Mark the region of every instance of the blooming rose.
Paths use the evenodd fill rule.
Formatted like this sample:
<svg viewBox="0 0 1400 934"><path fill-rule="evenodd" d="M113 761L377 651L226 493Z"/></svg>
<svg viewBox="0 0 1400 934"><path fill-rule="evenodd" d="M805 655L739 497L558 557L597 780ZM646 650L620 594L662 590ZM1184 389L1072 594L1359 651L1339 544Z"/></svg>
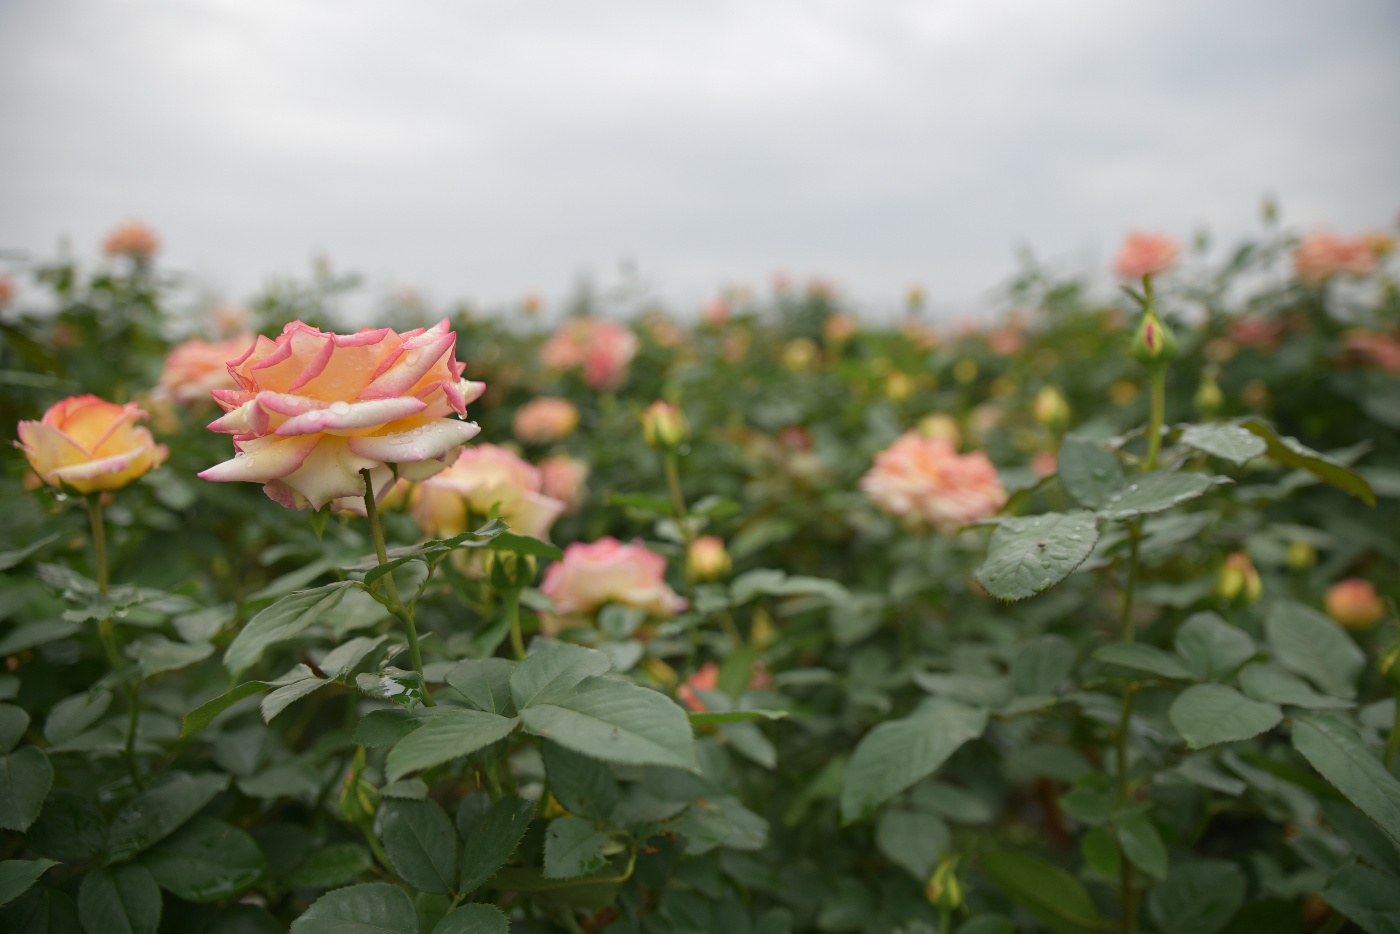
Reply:
<svg viewBox="0 0 1400 934"><path fill-rule="evenodd" d="M435 537L450 537L467 530L469 511L475 519L484 517L499 506L498 514L516 533L546 540L551 524L565 511L566 503L542 494L542 476L539 470L505 448L490 444L483 444L463 452L451 466L419 484L410 496L410 514L426 533Z"/></svg>
<svg viewBox="0 0 1400 934"><path fill-rule="evenodd" d="M643 610L655 617L670 618L685 609L689 604L668 586L665 580L666 559L648 550L640 544L624 544L610 536L589 544L577 542L565 548L563 560L551 565L546 572L540 589L554 602L557 612L562 616L585 616L611 602ZM557 630L561 624L556 619L545 628Z"/></svg>
<svg viewBox="0 0 1400 934"><path fill-rule="evenodd" d="M566 455L560 454L547 458L539 463L538 467L542 477L542 492L549 497L566 503L566 513L573 513L578 509L587 495L586 482L590 472L589 464Z"/></svg>
<svg viewBox="0 0 1400 934"><path fill-rule="evenodd" d="M978 452L960 455L945 441L926 438L912 430L904 434L887 449L876 455L873 466L860 481L861 488L878 508L915 526L927 525L944 534L950 534L961 526L993 514L1007 502L1007 496L995 468L985 454Z"/></svg>
<svg viewBox="0 0 1400 934"><path fill-rule="evenodd" d="M1331 586L1325 594L1325 606L1328 614L1341 625L1349 629L1368 630L1384 616L1384 606L1371 581L1359 578L1349 578Z"/></svg>
<svg viewBox="0 0 1400 934"><path fill-rule="evenodd" d="M690 544L687 556L687 572L693 580L714 580L722 577L728 573L732 567L732 560L722 539L717 536L708 535L698 537Z"/></svg>
<svg viewBox="0 0 1400 934"><path fill-rule="evenodd" d="M153 230L143 223L133 221L122 225L111 232L103 242L103 252L110 257L124 256L141 263L148 261L158 251L160 244L159 239Z"/></svg>
<svg viewBox="0 0 1400 934"><path fill-rule="evenodd" d="M702 316L705 322L714 327L721 327L730 319L731 309L729 304L724 297L716 297L706 304L702 312Z"/></svg>
<svg viewBox="0 0 1400 934"><path fill-rule="evenodd" d="M148 415L134 403L118 406L90 394L65 398L47 410L40 421L22 421L18 423L19 447L25 454L34 470L43 481L55 487L65 485L83 493L120 489L166 460L169 452L165 446L156 443L148 429L134 424Z"/></svg>
<svg viewBox="0 0 1400 934"><path fill-rule="evenodd" d="M1119 277L1130 280L1140 279L1147 275L1159 275L1174 267L1179 259L1180 251L1175 239L1168 234L1156 233L1145 233L1134 231L1127 236L1115 260L1115 271Z"/></svg>
<svg viewBox="0 0 1400 934"><path fill-rule="evenodd" d="M513 421L513 432L521 442L543 444L564 440L575 431L579 422L579 413L577 407L566 399L551 397L539 397L521 407L515 414Z"/></svg>
<svg viewBox="0 0 1400 934"><path fill-rule="evenodd" d="M159 400L169 399L180 405L190 405L210 401L214 390L238 389L238 385L229 371L228 361L242 355L256 341L252 334L243 334L214 344L197 337L175 346L167 355L155 393Z"/></svg>
<svg viewBox="0 0 1400 934"><path fill-rule="evenodd" d="M616 389L624 379L627 367L637 352L638 338L625 326L608 320L594 317L575 317L562 323L541 350L541 359L546 367L563 370L582 368L584 381L591 387L597 389Z"/></svg>
<svg viewBox="0 0 1400 934"><path fill-rule="evenodd" d="M400 334L388 328L363 330L349 335L326 333L299 321L289 323L275 341L261 335L247 352L227 365L239 389L213 391L213 395L226 414L209 425L210 430L232 434L237 456L198 474L206 480L260 482L269 497L287 507L317 509L334 500L337 508L363 511L364 481L358 471L369 468L375 494L382 497L394 478L393 463L407 480L424 480L444 468L479 430L477 424L456 419L484 390L484 385L461 378L465 365L454 360L456 336L445 319L430 329L417 329Z"/></svg>
<svg viewBox="0 0 1400 934"><path fill-rule="evenodd" d="M2 308L10 302L14 293L13 285L10 279L6 276L0 275L0 308Z"/></svg>
<svg viewBox="0 0 1400 934"><path fill-rule="evenodd" d="M1365 237L1347 238L1325 231L1319 231L1306 238L1294 252L1295 270L1300 278L1311 281L1320 281L1337 274L1367 275L1375 269L1377 256L1372 242Z"/></svg>
<svg viewBox="0 0 1400 934"><path fill-rule="evenodd" d="M1347 330L1343 335L1344 348L1347 354L1363 365L1369 365L1378 367L1393 375L1400 376L1400 340L1392 335L1360 328Z"/></svg>

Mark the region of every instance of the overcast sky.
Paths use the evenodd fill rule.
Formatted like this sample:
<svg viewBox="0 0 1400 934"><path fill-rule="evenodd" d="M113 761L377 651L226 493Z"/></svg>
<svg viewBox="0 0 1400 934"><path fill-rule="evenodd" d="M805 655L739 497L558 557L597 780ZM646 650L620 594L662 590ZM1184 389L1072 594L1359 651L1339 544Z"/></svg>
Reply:
<svg viewBox="0 0 1400 934"><path fill-rule="evenodd" d="M367 274L376 291L411 285L431 301L505 302L532 290L556 300L585 272L607 283L628 257L677 308L696 304L725 284L766 285L775 271L832 278L867 308L889 307L915 282L941 310L960 312L985 304L1023 244L1069 268L1102 267L1127 228L1165 229L1186 237L1201 224L1227 239L1253 229L1262 192L1277 193L1289 224L1355 230L1393 224L1400 201L1400 8L1393 0L1171 0L964 0L957 2L706 0L433 2L334 0L7 0L0 2L0 248L46 253L65 235L80 255L93 255L103 232L127 217L148 220L165 238L165 260L231 301L249 298L270 274L303 273L314 251Z"/></svg>

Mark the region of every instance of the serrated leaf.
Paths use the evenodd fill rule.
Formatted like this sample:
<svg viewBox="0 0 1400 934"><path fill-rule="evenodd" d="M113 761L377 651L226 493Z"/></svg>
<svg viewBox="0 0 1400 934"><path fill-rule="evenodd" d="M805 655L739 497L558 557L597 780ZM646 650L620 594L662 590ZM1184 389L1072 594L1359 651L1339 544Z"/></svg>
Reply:
<svg viewBox="0 0 1400 934"><path fill-rule="evenodd" d="M577 645L561 644L546 648L526 658L517 665L509 679L512 700L517 710L523 710L530 705L548 703L568 692L587 677L604 674L610 669L611 663L606 654Z"/></svg>
<svg viewBox="0 0 1400 934"><path fill-rule="evenodd" d="M1203 495L1215 485L1232 482L1227 477L1184 471L1180 472L1165 468L1153 471L1129 482L1119 491L1110 495L1104 506L1097 513L1102 518L1121 521L1139 516L1162 512Z"/></svg>
<svg viewBox="0 0 1400 934"><path fill-rule="evenodd" d="M107 841L107 822L102 812L92 797L67 789L58 788L50 791L39 817L30 828L26 836L29 846L41 855L65 862L78 862L98 855Z"/></svg>
<svg viewBox="0 0 1400 934"><path fill-rule="evenodd" d="M355 681L358 689L371 697L392 702L411 712L422 703L425 693L425 687L422 676L418 672L389 667L376 672L362 672L357 675Z"/></svg>
<svg viewBox="0 0 1400 934"><path fill-rule="evenodd" d="M448 817L435 802L389 799L381 805L376 816L375 829L395 870L402 879L421 891L448 895L454 892L457 876L457 836Z"/></svg>
<svg viewBox="0 0 1400 934"><path fill-rule="evenodd" d="M28 890L47 869L59 863L48 859L35 860L6 860L0 863L0 906L7 904Z"/></svg>
<svg viewBox="0 0 1400 934"><path fill-rule="evenodd" d="M1263 439L1266 444L1269 457L1281 464L1311 473L1323 481L1360 499L1368 505L1375 506L1375 494L1370 485L1363 477L1341 464L1310 448L1293 438L1276 434L1273 429L1258 418L1251 418L1242 423L1246 429Z"/></svg>
<svg viewBox="0 0 1400 934"><path fill-rule="evenodd" d="M516 712L510 689L510 678L516 666L515 662L498 657L463 661L449 671L445 682L460 693L474 706L481 710L503 716L514 716Z"/></svg>
<svg viewBox="0 0 1400 934"><path fill-rule="evenodd" d="M78 735L98 720L106 711L112 698L109 691L85 692L68 697L54 705L44 725L44 735L50 744L60 744Z"/></svg>
<svg viewBox="0 0 1400 934"><path fill-rule="evenodd" d="M543 744L543 759L551 792L563 807L573 814L602 819L610 816L619 799L619 787L610 767L602 761L583 755L557 743L546 740Z"/></svg>
<svg viewBox="0 0 1400 934"><path fill-rule="evenodd" d="M196 815L175 832L144 853L139 860L159 885L185 900L193 902L214 902L233 897L263 879L267 873L267 865L257 843L243 830L211 817Z"/></svg>
<svg viewBox="0 0 1400 934"><path fill-rule="evenodd" d="M30 723L29 714L21 707L14 705L0 703L0 753L9 753L23 736Z"/></svg>
<svg viewBox="0 0 1400 934"><path fill-rule="evenodd" d="M1352 702L1320 694L1311 688L1306 682L1277 665L1268 663L1255 663L1246 666L1239 674L1240 685L1245 694L1256 700L1315 709L1346 709L1356 706Z"/></svg>
<svg viewBox="0 0 1400 934"><path fill-rule="evenodd" d="M88 934L157 934L162 912L162 902L159 888L149 872L140 865L131 864L115 867L100 867L92 870L83 877L77 900L78 913L84 930Z"/></svg>
<svg viewBox="0 0 1400 934"><path fill-rule="evenodd" d="M687 713L691 724L695 726L708 726L728 724L756 720L777 720L789 716L789 711L781 710L764 710L700 711L694 711Z"/></svg>
<svg viewBox="0 0 1400 934"><path fill-rule="evenodd" d="M1297 717L1293 723L1292 744L1324 778L1394 839L1400 842L1400 782L1387 769L1353 729L1333 715L1318 714Z"/></svg>
<svg viewBox="0 0 1400 934"><path fill-rule="evenodd" d="M1180 441L1188 446L1239 465L1243 465L1249 461L1264 454L1268 450L1265 441L1245 428L1230 422L1216 422L1214 423L1189 425L1183 430Z"/></svg>
<svg viewBox="0 0 1400 934"><path fill-rule="evenodd" d="M269 686L267 682L251 681L237 686L186 714L182 721L181 738L190 736L203 730L221 713L239 701L266 690Z"/></svg>
<svg viewBox="0 0 1400 934"><path fill-rule="evenodd" d="M535 808L534 802L507 793L491 804L484 794L478 792L479 798L470 795L464 799L457 816L457 825L462 842L459 892L469 894L494 875L511 856L529 827ZM472 804L488 804L478 817L472 818Z"/></svg>
<svg viewBox="0 0 1400 934"><path fill-rule="evenodd" d="M1400 931L1400 887L1394 877L1360 865L1351 865L1342 868L1332 876L1322 894L1327 903L1370 934L1395 934Z"/></svg>
<svg viewBox="0 0 1400 934"><path fill-rule="evenodd" d="M509 924L504 914L493 905L481 904L465 904L456 908L443 918L432 930L431 934L509 934Z"/></svg>
<svg viewBox="0 0 1400 934"><path fill-rule="evenodd" d="M1237 864L1224 860L1198 860L1174 866L1166 880L1154 886L1147 899L1148 911L1159 930L1180 934L1215 934L1225 927L1243 905L1247 888L1245 875Z"/></svg>
<svg viewBox="0 0 1400 934"><path fill-rule="evenodd" d="M1185 663L1194 678L1202 681L1217 680L1226 676L1256 654L1256 648L1252 638L1242 630L1227 623L1212 611L1192 614L1179 628L1174 639L1174 647L1177 654Z"/></svg>
<svg viewBox="0 0 1400 934"><path fill-rule="evenodd" d="M966 742L980 737L986 728L987 713L944 698L934 698L909 717L876 725L858 744L844 774L841 795L842 820L847 823L869 816L879 804L932 773Z"/></svg>
<svg viewBox="0 0 1400 934"><path fill-rule="evenodd" d="M1033 517L1010 518L1003 520L991 536L986 560L975 576L988 592L1005 601L1022 600L1048 589L1066 578L1088 557L1098 539L1095 514L1087 512L1077 512L1069 514L1049 513Z"/></svg>
<svg viewBox="0 0 1400 934"><path fill-rule="evenodd" d="M520 711L521 721L529 732L548 738L581 753L608 761L639 765L661 765L687 769L696 768L692 731L684 710L660 693L628 682L595 676L586 678L570 691L548 704L536 704Z"/></svg>
<svg viewBox="0 0 1400 934"><path fill-rule="evenodd" d="M324 894L302 915L291 924L291 934L419 934L418 918L412 902L402 889L386 883L368 883L340 889Z"/></svg>
<svg viewBox="0 0 1400 934"><path fill-rule="evenodd" d="M1027 854L1008 852L994 852L983 855L980 860L980 868L990 881L1055 934L1092 934L1102 926L1103 919L1095 903L1078 879L1056 866Z"/></svg>
<svg viewBox="0 0 1400 934"><path fill-rule="evenodd" d="M358 844L340 844L318 848L305 858L286 878L288 887L323 888L333 888L351 883L371 868L372 858L368 849Z"/></svg>
<svg viewBox="0 0 1400 934"><path fill-rule="evenodd" d="M391 749L386 764L386 779L394 782L410 772L425 769L468 754L508 736L520 720L516 718L508 718L480 711L458 709L434 717L422 727L408 734Z"/></svg>
<svg viewBox="0 0 1400 934"><path fill-rule="evenodd" d="M1067 493L1080 505L1095 510L1105 505L1109 497L1124 486L1124 474L1119 458L1100 443L1071 433L1064 437L1056 462L1056 472Z"/></svg>
<svg viewBox="0 0 1400 934"><path fill-rule="evenodd" d="M1198 749L1218 743L1245 740L1271 729L1282 720L1282 712L1278 705L1251 700L1232 688L1215 684L1202 684L1187 688L1169 707L1169 717L1173 726L1187 742L1188 746Z"/></svg>
<svg viewBox="0 0 1400 934"><path fill-rule="evenodd" d="M261 701L260 710L263 721L269 723L290 704L309 695L319 689L332 682L328 680L312 677L278 687Z"/></svg>
<svg viewBox="0 0 1400 934"><path fill-rule="evenodd" d="M216 795L227 788L230 779L227 775L211 773L194 774L175 772L168 773L162 784L132 798L113 817L109 830L107 851L109 863L119 863L130 859L166 837L197 813Z"/></svg>
<svg viewBox="0 0 1400 934"><path fill-rule="evenodd" d="M354 584L347 582L337 582L310 590L293 593L280 599L257 614L241 629L225 653L224 664L228 671L235 675L254 664L269 646L295 637L336 606Z"/></svg>
<svg viewBox="0 0 1400 934"><path fill-rule="evenodd" d="M609 841L608 836L597 831L592 822L577 817L560 817L550 822L545 837L545 851L544 874L547 878L570 879L592 874L605 866L607 861L601 850Z"/></svg>
<svg viewBox="0 0 1400 934"><path fill-rule="evenodd" d="M1266 636L1276 661L1284 667L1310 680L1319 688L1334 696L1350 699L1356 697L1356 681L1365 665L1365 655L1346 632L1328 617L1310 607L1288 600L1278 600L1270 609L1265 618Z"/></svg>
<svg viewBox="0 0 1400 934"><path fill-rule="evenodd" d="M38 816L52 783L53 769L46 754L36 746L26 745L5 756L0 756L0 828L24 832Z"/></svg>
<svg viewBox="0 0 1400 934"><path fill-rule="evenodd" d="M1180 680L1192 680L1194 676L1180 657L1153 646L1137 642L1127 643L1119 642L1105 645L1095 650L1093 657L1101 662L1149 672L1163 677Z"/></svg>

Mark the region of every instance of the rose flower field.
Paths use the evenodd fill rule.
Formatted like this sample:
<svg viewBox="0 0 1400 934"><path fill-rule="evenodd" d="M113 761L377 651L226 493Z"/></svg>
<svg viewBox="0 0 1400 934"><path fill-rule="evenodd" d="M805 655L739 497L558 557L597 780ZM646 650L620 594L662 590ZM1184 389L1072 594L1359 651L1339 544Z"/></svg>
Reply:
<svg viewBox="0 0 1400 934"><path fill-rule="evenodd" d="M645 934L837 932L924 934L1283 934L1400 931L1400 632L1400 295L1392 234L1264 230L1223 253L1154 233L1130 233L1114 260L1115 291L1026 262L985 322L935 321L914 293L900 319L877 325L826 283L723 293L697 314L624 313L585 296L551 319L532 302L491 314L388 302L358 331L336 309L351 282L321 266L309 281L279 281L244 308L191 314L149 228L131 223L109 236L100 263L33 262L0 279L0 422L7 437L0 501L0 931L28 934Z"/></svg>

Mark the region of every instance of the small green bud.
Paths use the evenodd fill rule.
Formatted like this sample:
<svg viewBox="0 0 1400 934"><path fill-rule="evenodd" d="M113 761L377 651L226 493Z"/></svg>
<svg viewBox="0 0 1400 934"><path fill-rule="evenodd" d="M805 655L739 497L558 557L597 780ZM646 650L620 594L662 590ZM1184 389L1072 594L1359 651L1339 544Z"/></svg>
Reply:
<svg viewBox="0 0 1400 934"><path fill-rule="evenodd" d="M1132 351L1137 360L1147 366L1157 366L1166 364L1176 357L1177 344L1174 334L1157 316L1153 311L1149 310L1144 315L1140 326L1133 340Z"/></svg>
<svg viewBox="0 0 1400 934"><path fill-rule="evenodd" d="M927 900L935 907L947 911L955 910L962 905L963 895L961 882L956 875L957 857L943 859L927 883L925 892Z"/></svg>
<svg viewBox="0 0 1400 934"><path fill-rule="evenodd" d="M1214 416L1220 409L1223 404L1223 394L1218 384L1212 374L1208 372L1203 374L1201 382L1194 399L1194 403L1197 411L1206 416Z"/></svg>

